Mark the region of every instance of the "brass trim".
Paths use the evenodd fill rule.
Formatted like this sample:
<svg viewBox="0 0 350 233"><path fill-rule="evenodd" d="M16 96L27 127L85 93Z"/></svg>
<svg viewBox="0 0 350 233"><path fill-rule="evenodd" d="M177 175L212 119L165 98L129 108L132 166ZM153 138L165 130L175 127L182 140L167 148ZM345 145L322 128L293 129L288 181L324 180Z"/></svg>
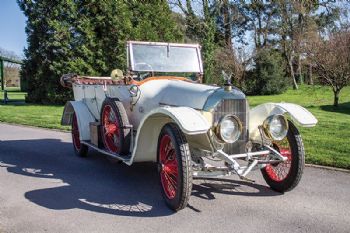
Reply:
<svg viewBox="0 0 350 233"><path fill-rule="evenodd" d="M203 107L203 110L206 111L213 111L218 104L223 100L225 99L240 100L246 99L246 97L242 91L237 88L233 86L232 85L231 90L228 91L221 87L214 90L214 92L209 95Z"/></svg>
<svg viewBox="0 0 350 233"><path fill-rule="evenodd" d="M272 134L270 133L269 126L272 119L273 118L277 116L283 118L284 123L286 126L286 132L288 133L289 128L288 121L284 115L278 114L274 114L269 116L264 120L262 127L265 134L268 138L273 140L280 141L284 139L287 135L287 134L282 138L281 139L277 139L273 138Z"/></svg>
<svg viewBox="0 0 350 233"><path fill-rule="evenodd" d="M219 122L214 123L214 127L213 130L215 134L215 135L219 141L219 142L226 143L233 143L237 141L241 135L243 130L243 127L241 121L238 117L234 115L229 114L224 116L218 121ZM220 129L222 121L227 118L231 118L235 119L238 124L239 128L239 135L235 141L229 142L224 140L221 136Z"/></svg>

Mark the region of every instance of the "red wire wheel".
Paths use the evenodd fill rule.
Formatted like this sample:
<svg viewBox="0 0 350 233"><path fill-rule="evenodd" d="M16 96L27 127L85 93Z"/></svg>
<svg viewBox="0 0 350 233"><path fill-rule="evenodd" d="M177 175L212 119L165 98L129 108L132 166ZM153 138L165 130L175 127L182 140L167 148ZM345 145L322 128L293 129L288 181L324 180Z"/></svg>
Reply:
<svg viewBox="0 0 350 233"><path fill-rule="evenodd" d="M291 148L289 146L282 146L276 143L274 146L277 151L279 151L282 156L287 157L287 161L273 165L268 164L265 168L266 172L271 179L277 182L280 182L287 178L291 170L292 156Z"/></svg>
<svg viewBox="0 0 350 233"><path fill-rule="evenodd" d="M176 156L176 154L174 146L171 141L171 139L169 135L166 134L161 138L159 152L161 168L160 174L161 178L161 183L165 193L168 199L174 199L178 190L179 174L178 162Z"/></svg>
<svg viewBox="0 0 350 233"><path fill-rule="evenodd" d="M87 155L88 150L88 146L85 145L81 143L80 138L78 122L77 117L75 112L74 112L72 120L72 124L71 129L72 138L73 146L75 154L76 154L82 157L86 157Z"/></svg>
<svg viewBox="0 0 350 233"><path fill-rule="evenodd" d="M123 105L120 101L111 99L110 98L106 98L102 106L101 116L102 140L106 150L112 153L123 155L129 154L130 149L130 132L131 130L129 126L129 122Z"/></svg>
<svg viewBox="0 0 350 233"><path fill-rule="evenodd" d="M296 187L300 180L302 175L305 162L305 154L302 139L297 129L293 123L289 121L289 129L286 138L281 141L275 142L273 144L275 149L280 152L281 155L287 157L286 161L276 164L268 164L261 170L264 178L267 183L272 189L280 192L284 192L289 191Z"/></svg>
<svg viewBox="0 0 350 233"><path fill-rule="evenodd" d="M169 123L162 128L158 142L158 170L162 193L166 203L171 209L177 211L186 207L192 188L192 172L191 157L188 144L186 138L177 125L173 123Z"/></svg>

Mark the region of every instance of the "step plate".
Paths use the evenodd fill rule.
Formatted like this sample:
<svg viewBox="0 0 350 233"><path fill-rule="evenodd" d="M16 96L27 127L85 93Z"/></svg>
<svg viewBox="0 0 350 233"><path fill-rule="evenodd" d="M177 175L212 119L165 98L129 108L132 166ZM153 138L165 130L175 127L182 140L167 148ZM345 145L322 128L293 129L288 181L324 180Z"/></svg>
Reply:
<svg viewBox="0 0 350 233"><path fill-rule="evenodd" d="M117 159L125 163L126 163L130 162L131 158L131 154L122 156L118 154L110 153L110 152L103 149L99 148L95 145L93 144L89 141L81 141L82 144L86 145L103 154L113 158L116 159Z"/></svg>

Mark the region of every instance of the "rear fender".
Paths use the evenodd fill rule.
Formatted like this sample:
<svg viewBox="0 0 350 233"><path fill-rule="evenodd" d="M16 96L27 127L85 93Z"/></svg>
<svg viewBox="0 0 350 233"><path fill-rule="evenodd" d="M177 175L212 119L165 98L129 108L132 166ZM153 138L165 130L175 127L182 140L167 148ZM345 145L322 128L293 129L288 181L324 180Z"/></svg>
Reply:
<svg viewBox="0 0 350 233"><path fill-rule="evenodd" d="M88 107L81 101L68 101L65 106L64 109L61 121L61 125L71 125L73 117L74 112L76 113L79 130L80 140L90 140L90 128L89 126L90 122L95 122L96 120L93 116L88 109Z"/></svg>

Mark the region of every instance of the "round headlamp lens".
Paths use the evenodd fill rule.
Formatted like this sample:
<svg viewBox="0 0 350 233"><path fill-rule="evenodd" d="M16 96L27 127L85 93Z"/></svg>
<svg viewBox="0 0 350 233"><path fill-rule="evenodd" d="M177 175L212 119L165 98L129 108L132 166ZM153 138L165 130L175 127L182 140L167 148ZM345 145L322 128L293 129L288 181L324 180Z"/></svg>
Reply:
<svg viewBox="0 0 350 233"><path fill-rule="evenodd" d="M269 116L265 121L264 125L268 135L274 140L281 140L285 138L287 134L288 130L288 123L286 119L283 115L271 115L273 116Z"/></svg>
<svg viewBox="0 0 350 233"><path fill-rule="evenodd" d="M227 143L233 143L238 140L241 134L242 129L241 124L237 118L233 116L226 116L220 121L219 126L219 135L218 135L220 139Z"/></svg>

